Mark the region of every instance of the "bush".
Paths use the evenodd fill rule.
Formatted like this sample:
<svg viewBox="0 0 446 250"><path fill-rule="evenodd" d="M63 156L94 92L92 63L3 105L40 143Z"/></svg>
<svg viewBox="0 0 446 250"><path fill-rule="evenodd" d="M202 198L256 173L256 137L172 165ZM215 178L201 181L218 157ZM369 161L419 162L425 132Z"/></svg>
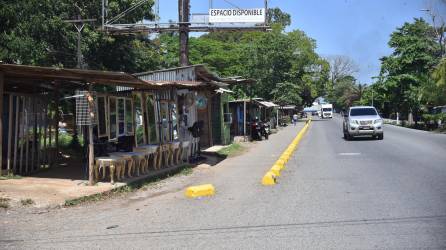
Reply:
<svg viewBox="0 0 446 250"><path fill-rule="evenodd" d="M444 127L446 123L446 113L440 113L438 114L423 114L422 117L425 122L427 127L431 129L434 129L440 127ZM441 125L441 126L438 125L442 124Z"/></svg>

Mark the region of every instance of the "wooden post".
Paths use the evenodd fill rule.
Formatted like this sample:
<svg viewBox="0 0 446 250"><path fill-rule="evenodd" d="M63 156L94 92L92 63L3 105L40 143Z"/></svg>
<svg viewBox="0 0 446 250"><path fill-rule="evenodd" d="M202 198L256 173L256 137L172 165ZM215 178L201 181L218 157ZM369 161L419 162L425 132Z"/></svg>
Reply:
<svg viewBox="0 0 446 250"><path fill-rule="evenodd" d="M93 121L95 121L94 106L94 100L92 94L92 84L90 84L87 96L88 104L89 104L90 122L88 126L89 148L89 185L94 185L94 151L93 130Z"/></svg>
<svg viewBox="0 0 446 250"><path fill-rule="evenodd" d="M15 121L15 127L14 146L14 154L13 152L14 157L13 164L13 172L16 173L17 171L17 154L18 146L17 148L19 134L18 133L20 129L19 119L20 113L20 96L16 96L16 102Z"/></svg>
<svg viewBox="0 0 446 250"><path fill-rule="evenodd" d="M55 123L54 121L55 127L55 146L56 148L55 157L54 161L56 165L58 164L59 148L59 129L60 113L59 115L60 96L58 91L56 91L55 98L56 96L56 100L55 118Z"/></svg>
<svg viewBox="0 0 446 250"><path fill-rule="evenodd" d="M149 124L148 121L149 119L147 111L147 102L146 104L147 99L147 95L143 92L140 96L141 96L141 104L142 114L143 130L144 134L143 139L144 144L148 144L150 140L149 139L149 127L148 129Z"/></svg>
<svg viewBox="0 0 446 250"><path fill-rule="evenodd" d="M243 127L244 125L243 129L244 139L246 142L246 101L243 101Z"/></svg>
<svg viewBox="0 0 446 250"><path fill-rule="evenodd" d="M208 100L207 105L208 119L208 127L209 147L212 147L213 145L213 139L212 122L212 103L212 96L210 95L206 97L208 98Z"/></svg>
<svg viewBox="0 0 446 250"><path fill-rule="evenodd" d="M11 174L11 149L13 129L13 95L11 94L10 93L8 97L9 99L9 106L8 123L8 127L7 152L7 173L10 174Z"/></svg>
<svg viewBox="0 0 446 250"><path fill-rule="evenodd" d="M3 103L4 85L4 73L2 72L0 72L0 175L4 174L3 173L2 168L3 170L3 153L2 155L3 150L2 145L3 147Z"/></svg>
<svg viewBox="0 0 446 250"><path fill-rule="evenodd" d="M21 97L22 101L22 105L21 120L21 132L20 139L21 143L20 150L20 159L19 163L20 169L19 173L22 174L23 174L23 155L25 143L25 123L26 117L25 113L26 105L26 97L22 96L24 97Z"/></svg>
<svg viewBox="0 0 446 250"><path fill-rule="evenodd" d="M28 173L29 171L29 110L31 107L32 106L31 99L30 97L26 97L28 105L27 110L26 108L25 119L25 158L24 158L26 162L25 163L25 173Z"/></svg>
<svg viewBox="0 0 446 250"><path fill-rule="evenodd" d="M44 155L44 164L48 167L49 167L48 158L48 150L49 152L47 145L47 139L48 135L47 131L48 127L48 113L47 111L48 105L45 101L44 106L45 106L43 110L44 129L44 137L43 135L44 141L44 146L43 144L45 154Z"/></svg>
<svg viewBox="0 0 446 250"><path fill-rule="evenodd" d="M179 25L179 45L180 59L179 57L180 66L185 66L189 65L189 22L190 4L190 0L179 0L178 3Z"/></svg>
<svg viewBox="0 0 446 250"><path fill-rule="evenodd" d="M31 170L33 171L37 170L36 167L36 163L37 151L36 146L37 148L37 109L36 104L37 106L37 101L35 97L32 97L32 115L33 119L32 130L32 139L33 137L32 146L32 152L31 150L32 155L31 160L32 158L31 165Z"/></svg>

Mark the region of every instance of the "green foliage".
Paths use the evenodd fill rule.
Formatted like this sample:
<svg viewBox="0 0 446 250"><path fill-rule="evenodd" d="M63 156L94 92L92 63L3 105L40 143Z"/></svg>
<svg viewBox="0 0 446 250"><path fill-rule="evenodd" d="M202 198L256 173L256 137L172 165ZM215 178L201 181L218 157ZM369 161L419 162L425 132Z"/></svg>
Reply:
<svg viewBox="0 0 446 250"><path fill-rule="evenodd" d="M20 202L23 206L27 206L32 205L35 203L32 199L28 198L26 199L21 199Z"/></svg>
<svg viewBox="0 0 446 250"><path fill-rule="evenodd" d="M442 87L444 89L446 86L446 58L442 58L442 59L438 65L436 67L432 74L432 77L436 83L438 87Z"/></svg>
<svg viewBox="0 0 446 250"><path fill-rule="evenodd" d="M417 118L421 112L423 106L432 106L446 96L435 96L437 93L435 85L430 76L432 71L439 62L440 52L440 46L436 39L434 29L426 22L422 19L415 19L413 23L406 23L391 34L389 45L394 50L392 54L381 59L382 63L380 76L376 84L377 97L383 100L378 103L387 114L401 112L405 118L410 111Z"/></svg>
<svg viewBox="0 0 446 250"><path fill-rule="evenodd" d="M238 143L233 143L230 145L225 147L217 152L220 156L227 157L232 157L238 155L239 155L243 152L245 148L241 145Z"/></svg>
<svg viewBox="0 0 446 250"><path fill-rule="evenodd" d="M5 209L9 208L9 203L10 199L8 198L6 198L0 197L0 208L4 208Z"/></svg>
<svg viewBox="0 0 446 250"><path fill-rule="evenodd" d="M96 22L86 24L82 34L82 50L84 57L84 63L91 69L128 71L129 72L137 72L156 68L159 64L160 58L156 49L146 37L138 36L110 36L99 31L101 16L100 1L79 0L75 1L61 0L41 0L18 1L6 0L0 6L0 20L2 24L0 28L0 60L9 63L13 63L46 66L76 67L77 31L72 24L63 20L82 18L96 18ZM149 19L154 18L150 11L153 1L149 1L118 21L130 23L139 21L144 18ZM109 2L108 16L114 16L134 4L138 0L117 0Z"/></svg>

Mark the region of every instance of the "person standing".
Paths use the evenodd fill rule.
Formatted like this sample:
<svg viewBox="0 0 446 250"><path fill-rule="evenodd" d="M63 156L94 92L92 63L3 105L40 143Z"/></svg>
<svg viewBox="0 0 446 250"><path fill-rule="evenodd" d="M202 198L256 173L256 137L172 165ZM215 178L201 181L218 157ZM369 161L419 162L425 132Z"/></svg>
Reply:
<svg viewBox="0 0 446 250"><path fill-rule="evenodd" d="M293 125L296 126L298 118L298 115L296 114L294 114L292 118L293 122Z"/></svg>

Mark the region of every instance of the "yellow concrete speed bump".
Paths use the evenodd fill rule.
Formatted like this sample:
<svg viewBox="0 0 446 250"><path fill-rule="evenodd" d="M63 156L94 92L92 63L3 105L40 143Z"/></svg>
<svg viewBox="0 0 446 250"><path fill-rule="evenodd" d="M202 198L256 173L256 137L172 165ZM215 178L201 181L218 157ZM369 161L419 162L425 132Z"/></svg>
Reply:
<svg viewBox="0 0 446 250"><path fill-rule="evenodd" d="M206 184L204 185L192 186L187 188L185 194L186 196L190 198L194 198L204 196L211 196L215 194L215 189L213 185L211 184Z"/></svg>
<svg viewBox="0 0 446 250"><path fill-rule="evenodd" d="M282 169L281 167L277 165L273 165L273 167L269 170L272 172L277 176L280 177L280 172Z"/></svg>
<svg viewBox="0 0 446 250"><path fill-rule="evenodd" d="M264 177L262 179L262 185L268 186L273 185L277 184L276 183L276 176L273 172L269 171L264 175Z"/></svg>
<svg viewBox="0 0 446 250"><path fill-rule="evenodd" d="M282 159L279 158L276 162L275 164L279 165L280 166L286 165L285 164L286 162Z"/></svg>
<svg viewBox="0 0 446 250"><path fill-rule="evenodd" d="M288 158L288 159L293 155L290 153L285 153L281 155L283 156L282 157Z"/></svg>

